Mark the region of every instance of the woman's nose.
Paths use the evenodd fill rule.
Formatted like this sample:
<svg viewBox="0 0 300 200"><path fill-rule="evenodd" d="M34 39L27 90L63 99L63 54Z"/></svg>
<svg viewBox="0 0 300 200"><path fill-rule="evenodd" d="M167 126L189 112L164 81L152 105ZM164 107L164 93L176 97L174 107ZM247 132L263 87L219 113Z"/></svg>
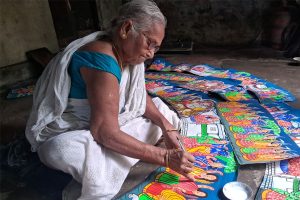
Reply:
<svg viewBox="0 0 300 200"><path fill-rule="evenodd" d="M146 54L147 59L150 59L154 57L154 50L148 50Z"/></svg>

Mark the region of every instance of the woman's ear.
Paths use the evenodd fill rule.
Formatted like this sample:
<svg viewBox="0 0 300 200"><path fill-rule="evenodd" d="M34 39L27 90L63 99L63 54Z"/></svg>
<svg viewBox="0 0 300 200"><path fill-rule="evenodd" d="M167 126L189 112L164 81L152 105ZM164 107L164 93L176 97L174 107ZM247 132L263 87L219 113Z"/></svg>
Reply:
<svg viewBox="0 0 300 200"><path fill-rule="evenodd" d="M125 21L124 21L121 27L120 33L120 37L123 39L127 39L129 31L132 29L133 24L132 20L127 20Z"/></svg>

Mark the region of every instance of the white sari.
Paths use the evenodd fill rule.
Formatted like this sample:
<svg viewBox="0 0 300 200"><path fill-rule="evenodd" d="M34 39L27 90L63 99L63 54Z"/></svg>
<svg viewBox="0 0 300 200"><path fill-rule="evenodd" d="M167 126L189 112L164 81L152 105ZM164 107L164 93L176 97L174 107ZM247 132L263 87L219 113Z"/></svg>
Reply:
<svg viewBox="0 0 300 200"><path fill-rule="evenodd" d="M33 151L37 151L42 162L52 168L63 171L72 175L74 179L82 184L81 199L110 199L114 197L120 189L130 169L138 160L114 152L96 143L93 138L89 130L90 108L87 100L68 99L71 81L67 71L68 66L73 53L80 47L85 44L94 40L105 32L97 32L73 42L62 52L57 55L48 65L37 83L33 98L33 107L26 128L26 136L31 144ZM121 130L130 135L143 142L151 144L155 144L161 136L161 130L149 120L142 117L145 111L146 105L146 92L144 80L144 63L133 67L127 68L123 71L120 86L119 124ZM154 103L166 118L177 128L180 123L177 115L166 106L159 98L154 98Z"/></svg>

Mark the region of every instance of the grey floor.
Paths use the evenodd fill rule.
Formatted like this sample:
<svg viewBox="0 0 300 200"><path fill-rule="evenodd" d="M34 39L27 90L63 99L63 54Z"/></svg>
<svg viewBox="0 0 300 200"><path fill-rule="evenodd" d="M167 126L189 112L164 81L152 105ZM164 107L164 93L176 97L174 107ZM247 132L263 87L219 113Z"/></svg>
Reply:
<svg viewBox="0 0 300 200"><path fill-rule="evenodd" d="M26 122L32 102L32 97L26 97L13 100L9 100L1 99L0 115L1 151L0 192L0 199L11 200L48 200L61 199L63 189L71 179L69 176L59 172L51 170L41 164L35 154L31 154L28 147L24 143L22 139ZM224 68L231 68L251 73L283 87L293 93L296 97L297 101L289 104L300 109L300 68L299 64L292 61L281 56L282 52L266 48L253 48L251 49L220 49L200 50L196 53L186 55L184 54L171 54L161 55L174 63L180 63L201 64L205 63ZM119 195L129 190L140 182L153 170L158 166L140 162L133 167L120 192ZM264 171L264 164L239 167L238 179L248 184L256 192L262 178ZM6 162L8 150L14 145L17 147L16 154L21 155L23 162L15 163L13 167L8 166ZM11 162L20 158L9 158ZM75 184L75 188L79 191L79 185Z"/></svg>

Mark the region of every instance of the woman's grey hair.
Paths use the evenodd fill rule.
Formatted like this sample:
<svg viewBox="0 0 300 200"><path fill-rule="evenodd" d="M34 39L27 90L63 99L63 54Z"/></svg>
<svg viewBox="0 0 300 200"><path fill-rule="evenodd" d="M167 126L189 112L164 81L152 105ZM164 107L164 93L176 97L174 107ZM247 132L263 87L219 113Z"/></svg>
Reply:
<svg viewBox="0 0 300 200"><path fill-rule="evenodd" d="M119 9L118 16L111 21L110 25L107 29L107 31L109 35L113 35L115 34L117 29L127 20L132 20L134 29L139 32L141 31L145 31L150 30L154 22L155 23L159 23L166 27L167 21L165 17L160 10L154 1L150 0L133 0L125 4Z"/></svg>

